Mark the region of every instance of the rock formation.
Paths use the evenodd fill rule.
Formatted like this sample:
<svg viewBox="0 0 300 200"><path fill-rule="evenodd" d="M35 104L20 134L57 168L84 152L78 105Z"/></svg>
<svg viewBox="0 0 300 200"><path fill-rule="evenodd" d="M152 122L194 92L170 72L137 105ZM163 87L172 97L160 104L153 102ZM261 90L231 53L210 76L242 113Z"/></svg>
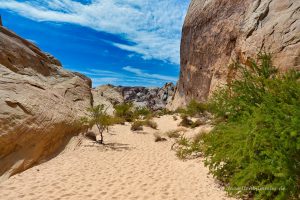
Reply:
<svg viewBox="0 0 300 200"><path fill-rule="evenodd" d="M290 68L300 68L300 1L296 0L288 0L284 1L280 0L192 0L184 23L181 44L181 66L180 79L177 88L175 98L170 107L173 108L184 105L193 98L202 101L206 101L213 91L219 86L225 84L227 78L230 73L228 67L230 63L234 60L242 62L246 62L248 57L255 57L258 51L265 51L273 53L274 65L283 70Z"/></svg>
<svg viewBox="0 0 300 200"><path fill-rule="evenodd" d="M147 107L153 110L159 110L164 109L169 102L171 102L175 91L174 83L167 83L161 88L157 87L153 88L141 87L132 87L116 86L108 85L100 86L92 90L94 99L94 106L101 103L106 105L110 108L113 108L113 105L124 102L133 102L135 106L140 107ZM113 112L113 110L109 109L109 113Z"/></svg>
<svg viewBox="0 0 300 200"><path fill-rule="evenodd" d="M85 114L86 108L91 106L92 101L91 88L91 80L83 75L63 70L59 61L52 56L44 53L37 47L33 44L23 39L5 28L0 26L0 180L22 171L32 166L48 159L58 153L71 136L80 132L79 119Z"/></svg>

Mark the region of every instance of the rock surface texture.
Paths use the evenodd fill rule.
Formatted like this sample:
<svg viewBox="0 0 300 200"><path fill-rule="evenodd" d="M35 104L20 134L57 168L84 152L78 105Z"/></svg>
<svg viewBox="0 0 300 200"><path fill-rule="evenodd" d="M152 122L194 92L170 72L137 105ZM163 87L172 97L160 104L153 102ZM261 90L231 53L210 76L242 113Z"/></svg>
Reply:
<svg viewBox="0 0 300 200"><path fill-rule="evenodd" d="M58 153L71 136L80 132L79 119L85 114L86 108L91 106L92 101L91 86L91 80L78 73L73 73L62 69L60 62L52 56L44 53L37 47L33 44L25 40L3 27L0 27L0 180L3 180L34 165L46 160Z"/></svg>
<svg viewBox="0 0 300 200"><path fill-rule="evenodd" d="M181 44L181 73L174 100L170 106L172 108L184 105L193 98L202 101L206 101L214 90L219 86L225 84L230 72L228 66L233 60L237 60L241 62L246 62L247 58L256 56L257 52L264 51L273 53L273 57L274 65L283 70L290 68L300 69L300 0L196 0L192 0L184 23Z"/></svg>
<svg viewBox="0 0 300 200"><path fill-rule="evenodd" d="M173 83L166 83L163 87L159 88L159 87L152 88L140 87L130 87L118 86L108 85L100 86L92 90L93 94L94 101L94 105L103 104L109 107L108 112L110 113L114 111L109 108L113 108L113 105L120 103L127 102L132 102L137 107L147 107L153 110L159 110L164 109L169 102L171 102L175 92L175 87Z"/></svg>

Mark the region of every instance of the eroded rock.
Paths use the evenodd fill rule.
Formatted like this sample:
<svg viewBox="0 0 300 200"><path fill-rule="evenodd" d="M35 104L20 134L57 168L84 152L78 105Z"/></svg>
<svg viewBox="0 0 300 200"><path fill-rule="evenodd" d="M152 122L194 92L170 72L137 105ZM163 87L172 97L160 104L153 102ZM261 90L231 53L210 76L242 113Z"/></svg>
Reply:
<svg viewBox="0 0 300 200"><path fill-rule="evenodd" d="M44 53L35 45L25 40L3 27L0 27L0 171L1 181L32 166L48 159L58 153L72 136L78 134L81 130L79 123L80 117L85 115L86 109L91 106L92 101L91 88L91 80L83 75L63 70L59 61L52 56Z"/></svg>
<svg viewBox="0 0 300 200"><path fill-rule="evenodd" d="M193 98L205 102L216 88L225 84L230 72L228 66L234 60L242 62L246 62L247 58L256 56L259 51L265 51L273 53L273 57L274 65L279 67L282 71L292 68L300 69L300 1L292 0L288 0L284 1L280 0L192 0L184 23L181 44L181 67L180 78L174 100L169 108L175 108L179 106L183 106Z"/></svg>

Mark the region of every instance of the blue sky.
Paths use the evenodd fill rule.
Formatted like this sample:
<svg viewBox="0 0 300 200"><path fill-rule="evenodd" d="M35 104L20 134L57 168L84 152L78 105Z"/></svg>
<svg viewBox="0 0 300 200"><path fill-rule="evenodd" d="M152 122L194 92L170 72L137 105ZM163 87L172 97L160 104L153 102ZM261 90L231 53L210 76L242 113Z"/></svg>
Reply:
<svg viewBox="0 0 300 200"><path fill-rule="evenodd" d="M144 86L161 86L166 82L176 82L179 74L179 53L182 24L189 4L189 0L0 0L0 11L4 25L23 37L37 44L43 51L48 52L58 58L66 69L80 72L90 77L93 81L93 86L110 83L115 85Z"/></svg>

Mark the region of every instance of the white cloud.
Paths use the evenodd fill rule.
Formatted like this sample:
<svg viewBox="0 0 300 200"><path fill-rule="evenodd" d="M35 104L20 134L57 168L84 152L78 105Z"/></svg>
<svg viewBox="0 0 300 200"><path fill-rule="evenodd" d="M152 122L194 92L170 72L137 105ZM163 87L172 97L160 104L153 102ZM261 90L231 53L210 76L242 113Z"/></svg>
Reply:
<svg viewBox="0 0 300 200"><path fill-rule="evenodd" d="M23 16L40 21L49 21L73 23L92 28L96 30L121 35L126 39L132 43L132 45L125 45L116 43L112 44L124 50L130 51L141 54L146 59L153 58L172 62L178 64L179 62L179 48L181 33L181 29L185 13L187 8L188 0L97 0L92 0L90 4L82 4L76 1L68 0L33 0L29 1L5 0L0 0L0 8L11 10Z"/></svg>
<svg viewBox="0 0 300 200"><path fill-rule="evenodd" d="M175 77L168 76L157 74L153 74L147 73L137 68L136 68L129 66L125 66L127 67L123 67L123 70L130 72L134 74L138 77L147 78L152 79L165 81L172 82L176 82L177 80L177 78Z"/></svg>
<svg viewBox="0 0 300 200"><path fill-rule="evenodd" d="M177 81L177 77L167 76L159 74L151 74L137 68L129 66L128 66L121 68L125 71L131 73L129 74L125 74L121 71L122 72L118 72L106 70L91 69L83 71L77 71L90 77L92 77L91 78L93 82L93 86L96 86L106 84L120 85L135 86L156 86L165 84L167 82L175 82Z"/></svg>

